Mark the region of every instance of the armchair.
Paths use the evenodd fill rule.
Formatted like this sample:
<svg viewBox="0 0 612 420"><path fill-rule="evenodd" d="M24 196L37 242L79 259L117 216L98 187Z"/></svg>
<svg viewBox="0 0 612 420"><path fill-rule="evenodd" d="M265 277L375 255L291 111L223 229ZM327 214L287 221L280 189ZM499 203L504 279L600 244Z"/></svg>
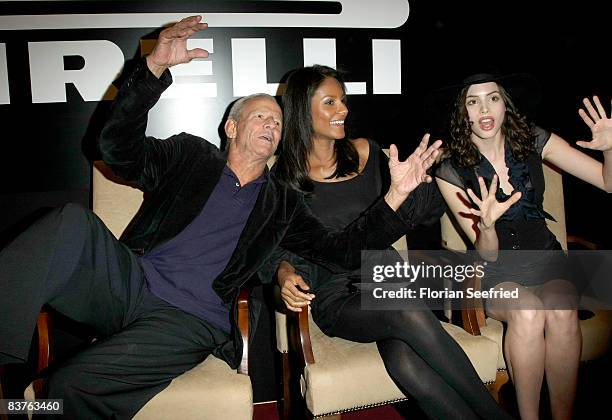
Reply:
<svg viewBox="0 0 612 420"><path fill-rule="evenodd" d="M593 244L582 239L566 235L566 230L562 178L561 173L555 168L545 163L543 167L546 187L544 195L544 207L558 222L547 220L548 227L553 233L561 244L563 249L567 251L568 243L575 242L592 249L594 248ZM585 362L597 359L605 355L612 346L612 311L593 309L594 316L580 321L583 340L582 345L581 361ZM499 352L497 368L500 372L497 388L501 387L508 379L506 364L504 358L502 345L504 329L502 322L486 317L481 305L470 304L468 309L462 311L462 323L465 330L476 336L484 336L498 343ZM463 252L467 249L467 239L462 234L461 228L448 215L444 215L441 222L442 238L443 246L452 250ZM582 306L588 308L588 302L581 302Z"/></svg>
<svg viewBox="0 0 612 420"><path fill-rule="evenodd" d="M248 306L249 292L243 288L238 297L238 323L243 343L242 360L237 372L233 370L223 361L211 355L202 363L174 379L169 386L153 398L136 414L135 419L159 419L195 417L201 419L216 419L224 417L234 419L251 419L253 411L253 400L251 383L248 374L249 314ZM96 162L93 172L93 210L100 217L115 236L118 238L142 203L143 193L126 185L116 178L112 174L101 162ZM37 324L38 347L38 372L42 371L52 360L52 352L51 317L44 310L39 316ZM35 399L41 392L41 383L38 379L25 390L25 399Z"/></svg>
<svg viewBox="0 0 612 420"><path fill-rule="evenodd" d="M283 398L282 415L283 419L305 417L313 418L339 419L343 413L402 401L407 399L388 375L375 343L363 344L325 335L314 322L309 310L296 313L285 310L281 301L276 316L277 348L282 357L283 373ZM497 343L483 336L472 336L457 326L442 322L443 327L459 344L469 357L482 381L488 386L496 382L497 355L499 351ZM399 250L406 250L406 240L402 239L393 246Z"/></svg>
<svg viewBox="0 0 612 420"><path fill-rule="evenodd" d="M296 313L286 310L277 292L276 329L277 348L282 360L283 405L281 413L283 420L298 417L334 419L341 419L342 413L400 402L408 399L399 389L388 375L375 343L356 343L336 337L328 337L316 325L309 310ZM486 337L471 335L459 327L442 321L443 327L458 343L468 356L483 383L494 392L497 378L497 355L500 351L498 343ZM402 238L392 245L398 252L407 250L406 238Z"/></svg>

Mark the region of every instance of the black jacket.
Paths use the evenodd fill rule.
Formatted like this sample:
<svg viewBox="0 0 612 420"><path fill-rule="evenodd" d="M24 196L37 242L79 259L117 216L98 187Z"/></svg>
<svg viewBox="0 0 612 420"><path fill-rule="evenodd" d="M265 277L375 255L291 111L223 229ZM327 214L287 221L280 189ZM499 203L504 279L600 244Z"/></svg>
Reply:
<svg viewBox="0 0 612 420"><path fill-rule="evenodd" d="M226 162L226 155L215 146L203 139L183 132L164 140L145 136L148 112L173 80L167 70L159 80L148 70L145 60L141 60L123 84L112 106L110 116L102 131L99 144L103 159L116 175L135 184L147 193L141 208L120 239L135 252L144 253L176 236L199 214L219 179ZM267 182L263 186L234 252L225 269L213 282L213 288L225 302L233 302L239 290L267 260L275 249L280 246L337 271L340 267L355 268L360 265L360 250L365 249L383 249L400 237L409 222L395 212L382 200L376 203L369 212L340 232L330 232L311 214L301 194L280 184L270 172L266 171ZM232 323L233 339L215 353L234 368L238 365L242 350L235 321L236 311L234 307ZM253 327L261 306L257 302L251 302Z"/></svg>

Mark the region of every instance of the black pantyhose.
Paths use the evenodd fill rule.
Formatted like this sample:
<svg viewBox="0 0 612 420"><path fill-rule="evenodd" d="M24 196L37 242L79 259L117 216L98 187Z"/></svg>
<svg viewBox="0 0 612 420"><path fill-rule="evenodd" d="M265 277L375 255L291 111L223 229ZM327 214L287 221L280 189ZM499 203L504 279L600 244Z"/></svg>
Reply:
<svg viewBox="0 0 612 420"><path fill-rule="evenodd" d="M342 309L338 321L331 331L332 335L358 342L376 342L383 361L390 376L403 392L413 397L428 417L443 419L453 418L460 419L508 419L513 418L499 406L485 388L464 352L444 330L435 316L422 302L413 301L414 308L402 310L362 310L360 293L351 296Z"/></svg>

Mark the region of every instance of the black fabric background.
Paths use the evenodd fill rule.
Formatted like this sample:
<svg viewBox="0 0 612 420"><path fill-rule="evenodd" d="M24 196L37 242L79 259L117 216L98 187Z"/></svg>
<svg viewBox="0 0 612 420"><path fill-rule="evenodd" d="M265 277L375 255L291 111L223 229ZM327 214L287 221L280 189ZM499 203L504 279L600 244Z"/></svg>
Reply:
<svg viewBox="0 0 612 420"><path fill-rule="evenodd" d="M609 53L609 15L602 10L603 3L593 0L569 3L518 0L513 2L412 0L408 21L397 29L279 28L212 28L202 36L215 38L215 80L219 86L219 97L210 99L212 105L225 109L232 99L231 90L231 38L265 37L267 52L267 75L269 83L281 81L289 70L302 64L302 38L336 38L337 66L346 71L348 81L367 81L368 95L354 95L349 98L351 133L356 136L370 137L385 146L392 142L398 144L404 156L411 150L428 127L430 118L423 111L424 94L431 89L445 84L482 62L506 72L526 71L537 77L543 88L543 101L536 119L539 125L560 135L570 142L587 137L590 133L577 114L582 98L597 93L609 106L612 89L606 57ZM67 84L67 103L32 104L27 43L32 41L106 39L118 44L127 59L138 55L138 38L155 38L154 28L126 29L8 31L0 27L0 43L6 44L11 103L0 107L1 134L0 193L0 246L21 231L46 208L72 201L86 205L90 204L91 161L95 156L94 141L109 102L84 102L74 86ZM586 237L608 249L612 244L608 219L612 204L610 197L590 186L564 176L568 233ZM148 1L78 2L63 1L44 6L39 2L0 2L0 15L42 13L94 13L98 11L158 11L211 10L221 8L226 1L203 1L152 2ZM372 95L371 39L401 39L402 61L402 95ZM275 366L273 358L273 316L261 319L252 351L253 382L256 402L275 399ZM309 5L259 1L234 3L232 7L254 10L304 10L310 7L333 12L338 10L338 3L315 2ZM431 229L411 238L412 242L427 247L433 245ZM80 67L79 59L66 59L66 69ZM217 127L220 121L209 121Z"/></svg>

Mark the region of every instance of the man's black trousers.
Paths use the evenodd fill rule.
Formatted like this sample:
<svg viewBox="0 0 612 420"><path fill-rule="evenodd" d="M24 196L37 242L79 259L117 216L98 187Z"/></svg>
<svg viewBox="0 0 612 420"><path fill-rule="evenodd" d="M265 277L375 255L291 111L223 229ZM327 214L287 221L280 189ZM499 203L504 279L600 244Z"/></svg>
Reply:
<svg viewBox="0 0 612 420"><path fill-rule="evenodd" d="M64 398L64 417L69 418L130 418L150 399L166 387L172 379L203 361L214 349L228 339L227 334L202 320L170 305L150 293L136 257L128 248L121 244L93 213L77 205L68 204L42 218L0 252L0 364L24 361L27 356L39 310L45 303L73 320L95 327L100 337L89 347L53 370L48 381L48 398Z"/></svg>

